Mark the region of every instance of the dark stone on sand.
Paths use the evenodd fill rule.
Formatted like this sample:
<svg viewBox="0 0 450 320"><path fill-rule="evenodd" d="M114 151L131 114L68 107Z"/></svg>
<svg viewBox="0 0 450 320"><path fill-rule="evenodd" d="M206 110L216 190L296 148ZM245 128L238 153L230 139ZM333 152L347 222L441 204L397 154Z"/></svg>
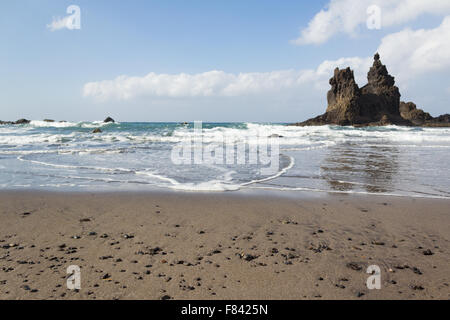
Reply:
<svg viewBox="0 0 450 320"><path fill-rule="evenodd" d="M412 269L415 274L422 275L423 274L419 268L415 267L412 268Z"/></svg>
<svg viewBox="0 0 450 320"><path fill-rule="evenodd" d="M104 123L115 123L115 120L110 117L107 117L104 121Z"/></svg>
<svg viewBox="0 0 450 320"><path fill-rule="evenodd" d="M310 246L310 250L311 250L316 253L321 253L323 251L329 251L333 250L326 244L322 243L318 245L317 248L311 247Z"/></svg>
<svg viewBox="0 0 450 320"><path fill-rule="evenodd" d="M420 285L410 285L410 288L413 290L424 290L424 287Z"/></svg>
<svg viewBox="0 0 450 320"><path fill-rule="evenodd" d="M251 261L259 257L249 254L245 254L243 257L244 260L247 261Z"/></svg>
<svg viewBox="0 0 450 320"><path fill-rule="evenodd" d="M361 267L359 264L352 262L349 263L348 262L346 266L351 269L357 271L363 270L362 269L362 265Z"/></svg>
<svg viewBox="0 0 450 320"><path fill-rule="evenodd" d="M92 133L102 133L102 130L99 128L97 128L93 130Z"/></svg>
<svg viewBox="0 0 450 320"><path fill-rule="evenodd" d="M446 127L450 126L450 115L444 115L434 118L429 114L417 108L415 104L411 102L405 103L400 101L401 94L395 84L395 79L388 72L386 66L381 63L378 52L374 57L374 62L367 75L368 84L361 88L356 84L353 71L349 68L343 69L336 68L333 76L330 80L331 90L327 93L328 106L325 113L316 117L293 125L304 126L336 125L347 126L379 126L392 125Z"/></svg>
<svg viewBox="0 0 450 320"><path fill-rule="evenodd" d="M424 255L429 256L435 254L429 249L428 249L424 251L423 252Z"/></svg>
<svg viewBox="0 0 450 320"><path fill-rule="evenodd" d="M111 278L111 275L109 273L105 273L107 274L104 274L102 278L103 280L107 280Z"/></svg>
<svg viewBox="0 0 450 320"><path fill-rule="evenodd" d="M172 297L168 295L165 295L160 298L162 300L171 300L172 298Z"/></svg>
<svg viewBox="0 0 450 320"><path fill-rule="evenodd" d="M149 251L149 255L155 255L161 252L162 250L162 248L158 247L154 247L156 248L150 248Z"/></svg>

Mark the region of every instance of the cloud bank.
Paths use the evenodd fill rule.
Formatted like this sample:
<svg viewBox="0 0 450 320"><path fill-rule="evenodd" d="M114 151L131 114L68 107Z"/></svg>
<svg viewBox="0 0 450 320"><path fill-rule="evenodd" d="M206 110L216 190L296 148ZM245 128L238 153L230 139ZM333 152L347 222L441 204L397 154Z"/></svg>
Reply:
<svg viewBox="0 0 450 320"><path fill-rule="evenodd" d="M316 69L296 70L288 70L234 74L216 70L197 74L162 74L150 73L142 77L135 77L124 75L111 80L85 83L82 96L95 98L100 101L113 100L128 100L140 97L162 97L169 98L192 97L232 97L250 95L283 95L286 91L304 89L305 87L322 91L329 88L328 81L336 67L342 68L350 66L355 72L355 77L360 87L366 83L366 74L374 58L370 57L346 57L335 60L327 60L321 63ZM381 55L382 60L388 67L391 74L395 75L398 83L403 86L409 81L420 75L450 69L450 15L442 20L442 24L433 29L421 29L417 30L405 29L399 32L388 35L382 39L378 51Z"/></svg>
<svg viewBox="0 0 450 320"><path fill-rule="evenodd" d="M435 0L431 1L415 0L331 0L326 7L314 16L307 27L301 30L298 38L292 41L294 44L301 45L313 44L318 45L324 43L337 34L343 33L351 36L355 36L360 28L366 28L366 25L368 17L367 10L370 6L375 5L381 9L381 27L387 27L396 25L400 25L413 20L424 14L429 14L442 16L450 14L450 1L446 0Z"/></svg>
<svg viewBox="0 0 450 320"><path fill-rule="evenodd" d="M140 96L169 97L175 98L180 97L200 97L223 96L236 96L250 94L258 94L264 92L272 92L294 87L306 82L310 75L309 72L288 70L284 71L276 71L264 73L247 73L233 74L215 70L207 72L195 74L160 74L150 73L142 77L132 77L124 75L111 80L87 83L84 87L83 94L86 97L94 97L104 100L110 99L127 100Z"/></svg>
<svg viewBox="0 0 450 320"><path fill-rule="evenodd" d="M178 98L183 97L232 97L250 95L260 95L281 94L287 90L300 88L312 83L314 88L322 90L327 84L329 78L336 66L343 67L350 66L355 69L362 69L370 63L369 59L356 58L344 58L334 61L325 61L315 70L286 70L258 73L246 73L234 74L216 70L197 74L162 74L150 73L142 77L132 77L123 75L111 80L87 83L83 87L83 97L93 97L101 101L110 100L128 100L142 96Z"/></svg>

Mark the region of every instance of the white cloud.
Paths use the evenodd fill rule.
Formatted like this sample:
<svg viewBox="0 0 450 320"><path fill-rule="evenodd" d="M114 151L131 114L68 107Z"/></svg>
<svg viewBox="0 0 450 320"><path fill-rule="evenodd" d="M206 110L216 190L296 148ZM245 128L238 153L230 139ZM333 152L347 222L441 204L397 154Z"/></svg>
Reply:
<svg viewBox="0 0 450 320"><path fill-rule="evenodd" d="M387 65L390 74L395 76L398 84L404 85L422 75L450 70L450 40L450 16L446 16L438 27L431 29L422 29L416 30L406 29L399 32L388 35L382 39L377 51L380 53L382 62ZM335 66L342 67L349 66L354 70L357 83L361 86L365 84L367 72L373 61L373 56L369 57L363 57L343 58L333 61L326 61L321 64L316 71L317 75L331 75Z"/></svg>
<svg viewBox="0 0 450 320"><path fill-rule="evenodd" d="M222 71L212 71L196 74L161 74L151 73L142 77L120 76L114 79L84 84L83 93L84 97L93 97L101 101L112 100L129 100L140 96L155 97L168 97L172 98L185 97L210 97L214 96L227 97L251 95L281 95L288 90L310 86L314 89L321 90L328 88L328 81L336 67L342 68L349 67L356 70L355 75L356 79L363 82L373 58L364 58L354 57L352 58L343 58L333 61L326 60L314 70L286 70L258 73L247 73L233 74Z"/></svg>
<svg viewBox="0 0 450 320"><path fill-rule="evenodd" d="M433 29L427 29L414 30L408 29L395 33L389 35L382 39L379 51L385 62L392 66L392 70L404 79L408 79L418 75L430 72L446 70L450 68L450 16L446 16L440 26Z"/></svg>
<svg viewBox="0 0 450 320"><path fill-rule="evenodd" d="M450 13L450 0L435 0L431 1L417 0L331 0L325 8L315 15L306 28L301 30L299 37L291 42L298 45L313 44L320 44L324 43L332 37L340 33L344 33L354 37L360 28L366 28L366 24L368 17L367 8L373 5L377 5L381 10L381 28L386 27L403 24L425 14L441 15L442 16Z"/></svg>
<svg viewBox="0 0 450 320"><path fill-rule="evenodd" d="M47 28L53 31L62 30L60 29L68 28L68 25L72 23L73 16L67 16L63 18L58 17L54 17L52 22L49 24L47 24Z"/></svg>
<svg viewBox="0 0 450 320"><path fill-rule="evenodd" d="M236 96L254 94L262 94L274 92L278 92L285 89L293 88L305 83L314 76L314 72L308 71L297 71L291 70L277 71L262 73L247 73L233 74L217 70L196 74L162 74L150 73L143 77L138 77L120 76L113 80L87 83L82 90L85 97L95 97L101 100L115 99L122 100L126 100L141 96L166 97L199 97L222 96Z"/></svg>
<svg viewBox="0 0 450 320"><path fill-rule="evenodd" d="M329 89L328 81L336 67L342 68L349 67L354 70L356 82L362 87L366 82L367 73L373 61L373 56L369 57L350 57L324 61L314 70L287 70L257 73L246 73L234 74L221 71L212 71L196 74L161 74L151 73L142 77L120 76L112 80L86 83L83 89L83 96L92 97L102 101L109 100L129 100L140 96L173 98L182 97L228 97L250 95L276 95L281 96L288 90L305 93L305 87L322 91ZM450 15L443 20L441 25L433 29L405 30L391 34L383 38L378 49L383 63L387 65L389 72L395 76L398 84L406 85L408 81L423 74L443 71L450 68Z"/></svg>

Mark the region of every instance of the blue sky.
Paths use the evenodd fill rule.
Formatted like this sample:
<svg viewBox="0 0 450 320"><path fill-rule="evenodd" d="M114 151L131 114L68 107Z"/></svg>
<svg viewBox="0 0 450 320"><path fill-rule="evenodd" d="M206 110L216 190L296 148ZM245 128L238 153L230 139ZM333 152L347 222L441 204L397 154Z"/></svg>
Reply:
<svg viewBox="0 0 450 320"><path fill-rule="evenodd" d="M439 27L450 12L445 3L435 8L419 8L405 14L403 21L391 21L387 13L393 10L402 10L378 0L386 15L386 25L379 30L368 30L364 24L348 25L354 18L340 9L353 6L350 0L318 1L270 1L266 0L226 1L150 1L146 0L110 1L17 0L0 2L0 120L10 120L24 117L34 119L52 118L59 120L98 120L110 115L120 121L264 121L287 122L299 121L323 112L326 107L327 81L334 67L349 64L360 74L359 86L363 85L368 60L379 48L387 53L386 62L389 70L398 71L399 86L406 100L412 100L434 115L449 112L450 82L446 72L450 67L445 61L437 67L429 63L413 72L395 46L402 38L415 40L410 50L423 53L417 29L430 30L436 49L441 59L450 58L447 46L440 47L440 38L448 29ZM73 3L81 8L81 30L64 29L53 31L47 27L54 18L67 16L66 8ZM435 53L422 59L429 61L437 60ZM318 21L318 26L307 28L314 18ZM320 30L327 32L324 42L318 34ZM366 12L354 12L364 21ZM320 14L322 9L326 14L325 22ZM409 28L413 34L400 33ZM397 35L394 40L388 41L391 34ZM326 68L318 68L327 60ZM117 80L122 75L127 78Z"/></svg>

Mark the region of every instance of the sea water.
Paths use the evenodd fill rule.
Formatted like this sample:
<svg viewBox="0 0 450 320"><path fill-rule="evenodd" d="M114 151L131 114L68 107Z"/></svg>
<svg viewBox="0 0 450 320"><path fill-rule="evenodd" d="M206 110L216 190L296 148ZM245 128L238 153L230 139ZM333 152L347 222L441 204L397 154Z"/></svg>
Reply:
<svg viewBox="0 0 450 320"><path fill-rule="evenodd" d="M87 122L54 122L32 121L29 125L0 125L0 189L5 190L30 190L109 191L120 190L143 191L158 188L191 191L234 191L242 189L269 189L295 191L377 194L438 198L450 198L450 128L426 128L393 126L360 128L333 126L303 127L288 126L284 124L244 123L204 123L202 131L202 147L207 148L211 145L221 146L225 140L228 147L245 143L248 158L254 144L268 143L266 137L274 137L279 148L277 171L269 175L262 173L263 164L249 161L242 162L200 163L181 164L173 161L173 151L176 146L191 140L194 133L194 124L125 122L119 123ZM102 133L92 134L93 128L101 128Z"/></svg>

